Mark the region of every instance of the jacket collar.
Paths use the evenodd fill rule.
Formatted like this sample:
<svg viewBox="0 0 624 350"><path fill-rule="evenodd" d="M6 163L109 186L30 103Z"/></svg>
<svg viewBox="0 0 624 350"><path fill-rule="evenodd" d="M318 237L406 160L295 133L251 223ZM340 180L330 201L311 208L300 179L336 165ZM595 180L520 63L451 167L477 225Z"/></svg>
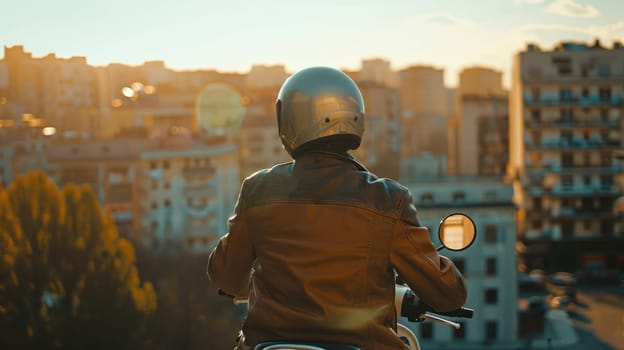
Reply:
<svg viewBox="0 0 624 350"><path fill-rule="evenodd" d="M368 169L351 155L347 153L343 154L336 153L325 151L310 151L298 157L295 161L295 163L299 161L306 162L306 159L309 159L314 156L319 156L324 158L338 160L338 161L350 163L355 166L358 170L368 172Z"/></svg>

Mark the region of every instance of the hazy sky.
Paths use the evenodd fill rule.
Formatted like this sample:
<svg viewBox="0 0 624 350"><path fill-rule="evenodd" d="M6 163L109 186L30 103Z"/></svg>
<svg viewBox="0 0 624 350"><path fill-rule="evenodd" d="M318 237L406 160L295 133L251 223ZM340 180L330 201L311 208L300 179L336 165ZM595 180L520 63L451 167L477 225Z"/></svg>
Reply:
<svg viewBox="0 0 624 350"><path fill-rule="evenodd" d="M114 62L137 65L147 60L164 60L169 68L177 70L212 68L222 71L248 72L252 64L284 64L290 72L311 65L327 65L340 68L359 69L363 58L383 58L390 61L395 70L414 64L424 64L444 68L446 83L456 85L458 71L470 65L486 65L503 71L506 86L513 54L525 47L528 40L548 48L562 40L590 41L597 37L610 46L614 39L624 40L624 0L308 0L222 0L127 0L0 0L0 45L22 45L37 58L54 51L58 57L85 56L89 64L99 66Z"/></svg>

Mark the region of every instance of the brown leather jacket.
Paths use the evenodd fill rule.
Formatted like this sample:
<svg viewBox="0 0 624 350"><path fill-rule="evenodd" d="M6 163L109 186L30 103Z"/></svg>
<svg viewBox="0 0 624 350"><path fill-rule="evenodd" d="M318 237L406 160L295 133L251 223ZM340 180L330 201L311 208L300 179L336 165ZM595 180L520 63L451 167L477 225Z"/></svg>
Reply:
<svg viewBox="0 0 624 350"><path fill-rule="evenodd" d="M242 328L247 344L253 346L261 341L280 340L301 340L353 344L365 349L408 349L396 336L396 317L394 303L395 271L423 301L439 311L454 310L463 305L467 296L463 277L448 258L438 255L426 228L420 227L409 190L394 181L380 178L367 171L350 156L322 153L312 153L300 156L296 161L260 171L247 178L243 183L234 214L229 221L229 233L222 237L208 259L208 275L211 281L226 293L249 298L249 310Z"/></svg>

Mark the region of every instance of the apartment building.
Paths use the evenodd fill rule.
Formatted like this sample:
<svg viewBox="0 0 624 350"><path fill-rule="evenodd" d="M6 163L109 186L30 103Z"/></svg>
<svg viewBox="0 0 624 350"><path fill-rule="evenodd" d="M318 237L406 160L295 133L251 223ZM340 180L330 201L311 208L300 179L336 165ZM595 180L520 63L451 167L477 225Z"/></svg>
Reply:
<svg viewBox="0 0 624 350"><path fill-rule="evenodd" d="M477 235L475 242L466 250L458 252L444 250L440 253L451 258L463 274L466 280L468 291L467 307L475 310L474 319L452 319L462 324L462 328L458 330L433 322L411 323L404 319L400 321L411 328L419 338L422 347L428 349L452 348L457 349L472 349L487 346L494 349L516 348L520 345L518 335L517 294L515 242L516 234L516 208L513 203L513 189L511 185L503 183L500 177L454 177L442 176L429 180L422 179L415 183L406 184L413 196L415 205L418 210L420 223L428 228L436 247L440 244L437 231L441 220L448 215L459 212L469 215L476 225Z"/></svg>
<svg viewBox="0 0 624 350"><path fill-rule="evenodd" d="M402 136L401 177L409 180L412 175L409 170L414 168L412 162L420 153L429 152L436 156L448 156L448 126L451 116L454 112L454 101L449 99L449 90L444 84L444 69L428 66L411 66L398 71L399 89L402 113L401 122Z"/></svg>
<svg viewBox="0 0 624 350"><path fill-rule="evenodd" d="M376 82L364 80L356 82L360 88L365 106L365 130L360 147L351 153L371 171L382 177L398 179L400 175L401 136L401 110L399 92L396 88Z"/></svg>
<svg viewBox="0 0 624 350"><path fill-rule="evenodd" d="M50 166L48 172L61 186L71 183L92 186L102 204L111 213L120 233L153 249L168 252L179 250L206 252L214 240L227 232L227 218L232 214L239 187L237 150L234 145L220 142L210 143L192 139L183 134L164 139L122 138L99 141L87 140L57 141L48 145L46 155Z"/></svg>
<svg viewBox="0 0 624 350"><path fill-rule="evenodd" d="M199 252L209 252L215 240L227 232L227 218L232 215L239 189L238 157L236 147L231 144L199 144L194 142L182 147L179 143L176 148L167 147L140 153L137 169L136 189L137 193L134 226L134 232L142 236L138 239L148 246L165 251L185 250Z"/></svg>
<svg viewBox="0 0 624 350"><path fill-rule="evenodd" d="M34 119L27 115L22 119L18 119L17 123L12 119L3 119L0 114L0 186L7 187L18 175L37 170L50 170L50 165L44 153L50 136L45 135L39 119ZM51 130L46 129L46 133Z"/></svg>
<svg viewBox="0 0 624 350"><path fill-rule="evenodd" d="M242 97L247 106L241 127L236 136L237 143L239 147L240 177L244 178L259 170L271 167L276 164L292 160L287 152L283 149L277 128L276 109L276 99L282 85L289 75L284 66L280 65L269 66L263 65L253 65L246 78Z"/></svg>
<svg viewBox="0 0 624 350"><path fill-rule="evenodd" d="M449 174L467 176L498 176L502 177L506 174L509 150L508 105L508 93L502 88L502 73L491 68L479 67L470 67L462 70L459 75L459 82L456 92L456 113L449 125Z"/></svg>
<svg viewBox="0 0 624 350"><path fill-rule="evenodd" d="M624 47L618 41L608 48L597 41L593 43L563 42L551 49L543 49L531 43L514 57L512 84L510 99L510 175L517 179L517 202L522 208L520 226L521 239L526 244L525 257L528 263L549 270L586 270L591 266L601 271L624 271L624 225L616 207L616 200L624 195L624 175L618 155L624 148Z"/></svg>
<svg viewBox="0 0 624 350"><path fill-rule="evenodd" d="M390 61L380 58L374 58L370 59L364 59L361 63L361 68L357 77L357 80L361 82L376 83L385 86L394 88L398 87L398 77L397 72L392 69Z"/></svg>
<svg viewBox="0 0 624 350"><path fill-rule="evenodd" d="M58 58L51 53L41 58L33 58L31 53L25 51L21 44L11 47L4 46L4 63L7 68L7 74L5 104L12 104L16 109L15 117L19 118L24 114L29 114L44 121L47 125L54 125L59 132L70 132L88 133L93 131L95 127L96 112L96 76L95 69L87 64L86 58L79 56L67 58Z"/></svg>

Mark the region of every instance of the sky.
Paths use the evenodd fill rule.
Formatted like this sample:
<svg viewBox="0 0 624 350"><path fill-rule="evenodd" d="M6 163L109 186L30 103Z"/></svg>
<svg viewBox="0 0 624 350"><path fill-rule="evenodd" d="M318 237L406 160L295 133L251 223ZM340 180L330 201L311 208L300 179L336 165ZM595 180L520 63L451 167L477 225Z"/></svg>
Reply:
<svg viewBox="0 0 624 350"><path fill-rule="evenodd" d="M624 0L308 0L221 0L127 0L0 0L0 46L22 45L37 58L52 52L62 58L85 56L89 65L104 66L113 62L135 65L151 60L164 60L167 67L175 70L214 69L221 71L248 72L253 64L282 64L290 72L309 66L323 65L352 70L360 69L362 59L379 58L389 60L393 69L399 70L412 65L430 65L445 70L446 85L455 86L460 69L472 66L486 66L503 72L504 85L509 86L509 76L513 55L525 48L529 41L548 49L562 40L589 42L597 38L610 47L614 39L624 41Z"/></svg>

